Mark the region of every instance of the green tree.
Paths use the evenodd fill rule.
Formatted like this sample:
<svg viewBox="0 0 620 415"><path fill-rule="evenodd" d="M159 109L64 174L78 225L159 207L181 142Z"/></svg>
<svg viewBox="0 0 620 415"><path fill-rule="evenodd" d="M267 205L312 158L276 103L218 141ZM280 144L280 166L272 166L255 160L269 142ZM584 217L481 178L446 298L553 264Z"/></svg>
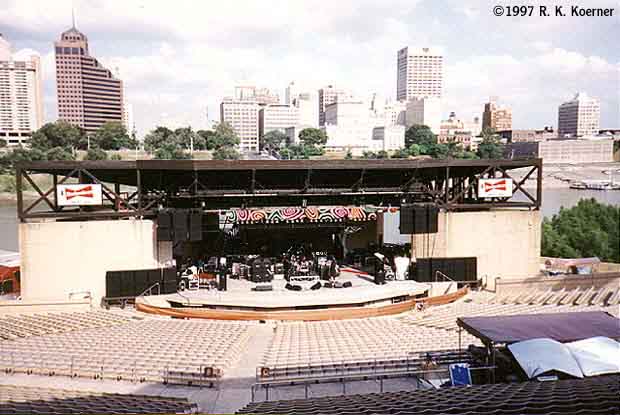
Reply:
<svg viewBox="0 0 620 415"><path fill-rule="evenodd" d="M497 159L502 158L503 154L503 147L499 140L499 135L497 135L494 129L490 128L485 128L482 133L483 138L481 142L478 146L477 155L482 159Z"/></svg>
<svg viewBox="0 0 620 415"><path fill-rule="evenodd" d="M201 138L205 140L205 148L208 150L213 150L214 148L213 137L215 136L215 132L211 130L199 130L195 132L201 137Z"/></svg>
<svg viewBox="0 0 620 415"><path fill-rule="evenodd" d="M240 158L240 155L238 151L233 147L220 147L213 152L213 159L216 160L236 160Z"/></svg>
<svg viewBox="0 0 620 415"><path fill-rule="evenodd" d="M179 143L179 145L188 150L191 148L193 139L193 146L194 150L205 150L207 147L207 143L205 138L197 133L193 131L191 127L185 127L183 128L178 128L174 131L175 141Z"/></svg>
<svg viewBox="0 0 620 415"><path fill-rule="evenodd" d="M91 147L96 146L103 150L119 150L123 148L134 148L137 146L137 142L131 138L123 124L115 121L110 121L105 123L98 129L95 132L91 138L90 143Z"/></svg>
<svg viewBox="0 0 620 415"><path fill-rule="evenodd" d="M262 139L263 148L267 149L278 150L283 147L286 142L287 138L286 134L278 130L272 130L266 133L265 133Z"/></svg>
<svg viewBox="0 0 620 415"><path fill-rule="evenodd" d="M347 150L347 152L344 158L344 159L348 160L353 159L353 156L350 150Z"/></svg>
<svg viewBox="0 0 620 415"><path fill-rule="evenodd" d="M67 148L58 146L59 147L54 147L46 151L45 155L47 160L53 161L58 160L74 160L75 158L71 151Z"/></svg>
<svg viewBox="0 0 620 415"><path fill-rule="evenodd" d="M122 156L121 158L120 154L116 153L110 156L110 160L117 161L118 161L122 160Z"/></svg>
<svg viewBox="0 0 620 415"><path fill-rule="evenodd" d="M88 151L85 157L85 160L106 160L108 159L108 155L105 150L102 149L97 147L91 147Z"/></svg>
<svg viewBox="0 0 620 415"><path fill-rule="evenodd" d="M230 125L226 123L221 123L217 125L213 135L210 147L215 150L224 147L233 147L238 146L240 142L239 138Z"/></svg>
<svg viewBox="0 0 620 415"><path fill-rule="evenodd" d="M0 171L9 173L13 173L16 163L22 162L41 161L46 160L46 154L42 151L36 148L27 149L19 147L12 150L0 157Z"/></svg>
<svg viewBox="0 0 620 415"><path fill-rule="evenodd" d="M432 145L437 144L437 137L431 130L428 126L424 125L413 125L409 127L405 133L405 143L406 147L410 147L412 144L416 144L420 146L421 154L428 154L428 150Z"/></svg>
<svg viewBox="0 0 620 415"><path fill-rule="evenodd" d="M407 158L409 157L409 153L406 148L402 148L396 150L392 153L391 158L396 159L402 159Z"/></svg>
<svg viewBox="0 0 620 415"><path fill-rule="evenodd" d="M562 209L550 219L544 218L542 225L542 234L541 247L543 256L571 258L580 257L589 257L598 256L602 261L620 262L620 206L602 204L593 199L581 199L577 205L569 209Z"/></svg>
<svg viewBox="0 0 620 415"><path fill-rule="evenodd" d="M6 147L7 145L7 141L1 138L0 139L0 148Z"/></svg>
<svg viewBox="0 0 620 415"><path fill-rule="evenodd" d="M302 143L306 145L315 146L321 146L325 145L328 139L327 134L323 130L315 128L306 128L301 130L299 134L299 138Z"/></svg>
<svg viewBox="0 0 620 415"><path fill-rule="evenodd" d="M414 157L422 155L420 145L416 144L410 144L406 149L409 155Z"/></svg>
<svg viewBox="0 0 620 415"><path fill-rule="evenodd" d="M189 159L190 157L187 151L184 151L177 143L173 142L171 143L165 143L154 152L154 157L157 159L165 159L169 160L178 159Z"/></svg>
<svg viewBox="0 0 620 415"><path fill-rule="evenodd" d="M167 128L168 127L159 126L152 130L145 136L144 143L145 150L152 153L161 148L166 144L175 143L176 139L175 139L173 131Z"/></svg>
<svg viewBox="0 0 620 415"><path fill-rule="evenodd" d="M84 132L81 128L70 124L64 121L51 122L44 125L38 130L34 132L30 140L31 148L35 148L43 151L47 151L55 147L59 147L68 149L77 148L85 149L86 136Z"/></svg>

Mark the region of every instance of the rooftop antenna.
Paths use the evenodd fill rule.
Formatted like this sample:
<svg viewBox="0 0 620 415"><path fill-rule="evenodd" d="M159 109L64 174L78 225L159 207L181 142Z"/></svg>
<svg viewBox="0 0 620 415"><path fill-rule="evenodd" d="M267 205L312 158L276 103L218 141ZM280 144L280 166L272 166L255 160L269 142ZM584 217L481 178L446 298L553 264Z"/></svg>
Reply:
<svg viewBox="0 0 620 415"><path fill-rule="evenodd" d="M72 6L72 28L75 29L76 29L75 13L75 9L73 5Z"/></svg>

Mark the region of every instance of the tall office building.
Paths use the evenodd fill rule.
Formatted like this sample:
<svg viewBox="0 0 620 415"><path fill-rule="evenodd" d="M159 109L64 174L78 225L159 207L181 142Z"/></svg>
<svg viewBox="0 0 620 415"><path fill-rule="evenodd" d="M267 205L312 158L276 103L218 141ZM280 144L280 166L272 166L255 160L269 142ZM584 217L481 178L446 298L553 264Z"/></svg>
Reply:
<svg viewBox="0 0 620 415"><path fill-rule="evenodd" d="M242 151L259 152L259 105L257 101L252 99L238 99L229 97L224 99L220 105L220 121L231 126L240 139L239 149Z"/></svg>
<svg viewBox="0 0 620 415"><path fill-rule="evenodd" d="M397 52L397 95L396 99L400 101L408 101L413 98L441 98L443 89L443 57L439 51L430 48L410 49L406 47Z"/></svg>
<svg viewBox="0 0 620 415"><path fill-rule="evenodd" d="M344 101L353 99L352 94L342 89L336 89L333 85L329 85L325 87L318 90L318 96L319 126L325 125L325 112L327 106L338 101Z"/></svg>
<svg viewBox="0 0 620 415"><path fill-rule="evenodd" d="M488 103L485 104L484 109L482 123L482 130L490 128L496 131L508 130L512 130L512 112L510 108L506 106L498 104L496 97L491 97Z"/></svg>
<svg viewBox="0 0 620 415"><path fill-rule="evenodd" d="M253 85L246 84L242 85L235 86L235 99L240 101L245 100L256 101L260 105L279 104L279 95L271 91L267 88L258 88Z"/></svg>
<svg viewBox="0 0 620 415"><path fill-rule="evenodd" d="M70 29L62 33L59 41L55 42L56 76L57 81L58 113L59 118L81 127L88 133L92 133L108 121L123 122L123 83L113 75L111 71L102 66L97 59L89 54L88 39L84 34L77 30L75 24Z"/></svg>
<svg viewBox="0 0 620 415"><path fill-rule="evenodd" d="M407 102L406 109L406 123L407 129L413 125L425 125L429 127L434 134L439 134L441 126L441 100L438 98L413 98Z"/></svg>
<svg viewBox="0 0 620 415"><path fill-rule="evenodd" d="M25 144L33 132L42 126L43 118L40 59L38 55L25 52L16 55L12 54L11 45L0 35L0 136L9 146Z"/></svg>
<svg viewBox="0 0 620 415"><path fill-rule="evenodd" d="M600 117L600 105L599 100L582 92L576 94L573 99L560 105L558 111L558 137L589 137L597 135L599 131Z"/></svg>
<svg viewBox="0 0 620 415"><path fill-rule="evenodd" d="M263 106L259 111L259 136L262 138L267 132L276 130L285 133L287 128L295 126L299 124L299 112L298 108L292 105L276 104Z"/></svg>

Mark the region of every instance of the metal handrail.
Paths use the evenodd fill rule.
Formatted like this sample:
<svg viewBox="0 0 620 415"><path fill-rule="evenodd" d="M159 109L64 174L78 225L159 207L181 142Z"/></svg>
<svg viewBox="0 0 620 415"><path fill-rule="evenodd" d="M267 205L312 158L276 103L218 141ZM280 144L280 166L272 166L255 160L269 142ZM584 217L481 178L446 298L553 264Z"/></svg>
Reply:
<svg viewBox="0 0 620 415"><path fill-rule="evenodd" d="M78 294L88 294L88 297L86 298L92 299L92 294L90 290L86 290L82 291L78 291L70 292L68 295L69 299L72 299L72 296Z"/></svg>
<svg viewBox="0 0 620 415"><path fill-rule="evenodd" d="M157 295L160 295L161 293L161 287L159 282L156 282L150 286L139 295L138 297L142 297L146 295L153 295L152 293L152 289L156 287L157 287Z"/></svg>
<svg viewBox="0 0 620 415"><path fill-rule="evenodd" d="M437 280L437 276L440 275L444 278L451 282L457 283L456 282L458 281L456 281L445 274L438 270L436 270L435 277L435 282L439 282Z"/></svg>

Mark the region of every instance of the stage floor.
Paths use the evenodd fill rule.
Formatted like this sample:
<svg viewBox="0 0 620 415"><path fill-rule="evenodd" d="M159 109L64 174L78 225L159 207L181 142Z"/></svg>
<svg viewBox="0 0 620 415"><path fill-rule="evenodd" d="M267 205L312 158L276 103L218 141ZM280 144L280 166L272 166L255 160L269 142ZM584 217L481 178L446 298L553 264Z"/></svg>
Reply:
<svg viewBox="0 0 620 415"><path fill-rule="evenodd" d="M286 280L272 280L273 291L251 291L252 287L259 285L246 280L228 279L227 291L207 290L187 291L173 294L143 297L143 301L153 306L170 307L170 301L180 303L187 307L198 307L202 306L268 309L299 307L341 306L348 305L364 305L370 302L369 307L386 305L383 300L391 302L392 298L402 296L413 296L420 295L430 289L429 285L415 282L411 280L403 281L389 281L383 285L376 285L371 276L364 275L343 271L337 280L341 282L351 281L352 287L345 288L323 288L315 290L292 291L285 289Z"/></svg>

